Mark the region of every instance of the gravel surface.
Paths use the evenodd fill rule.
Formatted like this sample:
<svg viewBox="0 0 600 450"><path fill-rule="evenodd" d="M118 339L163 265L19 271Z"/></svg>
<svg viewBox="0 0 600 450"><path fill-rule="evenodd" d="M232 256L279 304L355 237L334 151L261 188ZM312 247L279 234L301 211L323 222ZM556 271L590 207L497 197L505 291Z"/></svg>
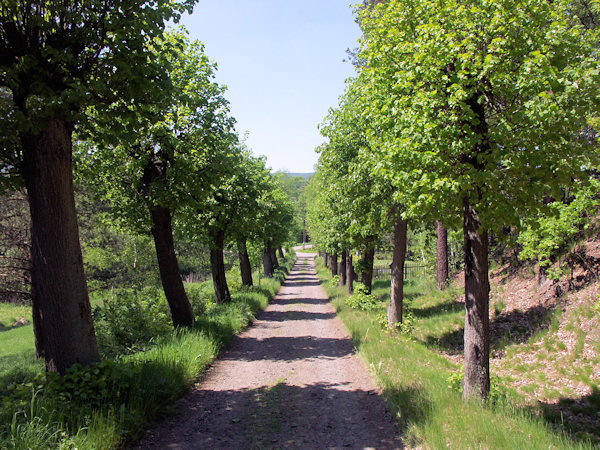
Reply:
<svg viewBox="0 0 600 450"><path fill-rule="evenodd" d="M401 432L385 409L384 403L363 362L354 355L354 348L346 330L336 315L316 277L313 254L299 254L297 262L276 297L253 325L232 342L194 390L176 405L177 415L146 433L138 447L143 449L282 448L402 448Z"/></svg>

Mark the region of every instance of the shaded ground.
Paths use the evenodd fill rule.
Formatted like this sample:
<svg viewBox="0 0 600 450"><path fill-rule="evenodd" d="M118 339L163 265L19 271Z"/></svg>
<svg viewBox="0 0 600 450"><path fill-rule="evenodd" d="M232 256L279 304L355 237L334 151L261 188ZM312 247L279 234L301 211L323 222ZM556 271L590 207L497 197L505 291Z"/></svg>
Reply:
<svg viewBox="0 0 600 450"><path fill-rule="evenodd" d="M207 374L195 390L177 405L178 414L170 420L149 431L139 444L141 448L367 448L401 448L400 433L362 362L354 355L352 342L319 283L314 268L314 254L300 254L297 262L277 296L252 327L237 338Z"/></svg>

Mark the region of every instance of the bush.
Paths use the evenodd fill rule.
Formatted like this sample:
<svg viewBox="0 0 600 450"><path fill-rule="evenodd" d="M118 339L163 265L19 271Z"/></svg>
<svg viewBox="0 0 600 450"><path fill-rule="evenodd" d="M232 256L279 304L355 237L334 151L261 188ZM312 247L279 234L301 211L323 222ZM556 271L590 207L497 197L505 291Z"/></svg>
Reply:
<svg viewBox="0 0 600 450"><path fill-rule="evenodd" d="M403 322L388 323L387 317L386 313L381 313L378 318L378 322L383 329L389 331L395 331L405 336L411 336L414 331L415 326L416 318L412 312L406 311L403 315Z"/></svg>
<svg viewBox="0 0 600 450"><path fill-rule="evenodd" d="M170 316L164 295L157 287L146 287L138 291L127 289L118 289L111 292L109 297L105 299L101 305L94 308L93 313L99 349L103 357L113 357L117 355L131 353L148 349L155 339L166 334L172 329Z"/></svg>
<svg viewBox="0 0 600 450"><path fill-rule="evenodd" d="M330 286L335 287L336 287L339 285L340 281L340 276L338 275L334 275L329 282Z"/></svg>
<svg viewBox="0 0 600 450"><path fill-rule="evenodd" d="M347 304L350 308L369 311L370 310L374 310L380 307L380 302L371 294L369 292L368 288L364 284L360 283L356 283L354 287L354 291L353 295L347 298L346 301Z"/></svg>
<svg viewBox="0 0 600 450"><path fill-rule="evenodd" d="M195 316L198 316L204 314L210 306L215 303L214 290L211 283L207 282L201 283L190 283L186 284L186 291Z"/></svg>

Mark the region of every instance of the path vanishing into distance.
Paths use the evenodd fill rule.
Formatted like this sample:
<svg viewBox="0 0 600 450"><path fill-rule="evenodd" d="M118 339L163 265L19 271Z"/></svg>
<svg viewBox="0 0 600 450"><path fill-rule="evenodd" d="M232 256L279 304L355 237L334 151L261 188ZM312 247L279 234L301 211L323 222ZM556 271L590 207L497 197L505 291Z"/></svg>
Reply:
<svg viewBox="0 0 600 450"><path fill-rule="evenodd" d="M176 448L180 449L203 448L401 448L401 432L385 409L384 401L367 371L365 363L355 355L352 341L317 279L313 254L298 254L298 259L276 297L250 328L236 338L204 376L193 391L176 404L177 415L148 432L139 444L140 448Z"/></svg>

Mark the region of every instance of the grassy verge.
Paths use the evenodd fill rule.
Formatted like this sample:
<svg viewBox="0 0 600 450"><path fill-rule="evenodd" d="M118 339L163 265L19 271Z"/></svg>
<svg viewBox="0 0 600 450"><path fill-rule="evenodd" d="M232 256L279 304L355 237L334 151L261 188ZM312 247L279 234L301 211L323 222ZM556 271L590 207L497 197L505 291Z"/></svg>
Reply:
<svg viewBox="0 0 600 450"><path fill-rule="evenodd" d="M449 378L461 368L442 356L438 350L448 336L455 338L460 334L460 321L464 319L464 312L456 300L458 293L454 291L439 292L430 280L410 281L405 288L407 303L415 319L414 328L410 337L384 330L379 322L389 294L389 282L375 282L373 294L382 303L375 311L361 311L347 307L345 289L329 284L330 274L319 261L318 274L339 315L348 329L361 356L367 361L383 391L389 409L397 418L403 430L407 446L422 446L426 448L491 448L495 449L534 448L591 448L591 443L571 441L564 433L555 431L540 418L514 407L500 396L493 406L483 406L477 403L464 404L459 393L449 387Z"/></svg>
<svg viewBox="0 0 600 450"><path fill-rule="evenodd" d="M0 408L0 448L74 448L107 449L116 448L135 441L150 423L171 413L174 401L186 392L217 356L221 348L253 321L256 314L265 307L278 289L295 258L291 254L282 264L272 279L262 279L259 287L244 288L234 283L232 291L233 302L225 305L207 304L193 329L171 331L156 339L148 350L119 355L90 368L74 368L64 377L44 375L41 363L35 359L32 329L29 325L0 332L0 392L2 402ZM23 366L15 370L15 361L23 360ZM0 322L5 317L0 308Z"/></svg>

